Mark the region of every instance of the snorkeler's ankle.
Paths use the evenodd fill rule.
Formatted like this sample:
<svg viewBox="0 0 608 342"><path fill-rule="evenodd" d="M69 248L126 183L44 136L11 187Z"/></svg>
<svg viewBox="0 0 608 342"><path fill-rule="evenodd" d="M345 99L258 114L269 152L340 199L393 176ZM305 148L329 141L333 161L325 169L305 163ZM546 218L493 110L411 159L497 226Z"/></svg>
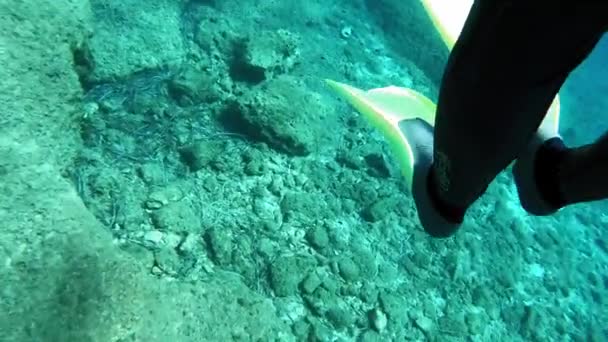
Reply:
<svg viewBox="0 0 608 342"><path fill-rule="evenodd" d="M555 137L544 142L537 151L534 162L534 179L539 192L543 198L548 204L556 209L564 207L567 203L562 190L564 171L564 165L570 149L567 148L561 138Z"/></svg>
<svg viewBox="0 0 608 342"><path fill-rule="evenodd" d="M436 177L435 173L432 167L429 173L428 172L427 185L428 193L433 205L438 213L446 220L451 223L460 224L464 221L464 217L466 212L466 208L461 207L457 205L452 204L443 199L442 196L439 185L437 184Z"/></svg>

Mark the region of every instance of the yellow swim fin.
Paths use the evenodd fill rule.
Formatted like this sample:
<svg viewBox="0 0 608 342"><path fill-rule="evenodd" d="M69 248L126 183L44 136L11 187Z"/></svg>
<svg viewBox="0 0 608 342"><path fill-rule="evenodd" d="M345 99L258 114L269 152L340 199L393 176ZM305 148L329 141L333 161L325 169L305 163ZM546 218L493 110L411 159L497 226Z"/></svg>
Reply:
<svg viewBox="0 0 608 342"><path fill-rule="evenodd" d="M331 80L326 80L330 87L355 108L375 127L380 131L387 141L409 187L412 183L414 163L414 153L410 142L399 127L399 121L411 119L421 119L434 126L435 116L435 104L425 96L411 89L392 86L373 89L366 91L341 83Z"/></svg>
<svg viewBox="0 0 608 342"><path fill-rule="evenodd" d="M473 0L422 0L422 3L426 11L447 47L451 50L461 32L473 3Z"/></svg>

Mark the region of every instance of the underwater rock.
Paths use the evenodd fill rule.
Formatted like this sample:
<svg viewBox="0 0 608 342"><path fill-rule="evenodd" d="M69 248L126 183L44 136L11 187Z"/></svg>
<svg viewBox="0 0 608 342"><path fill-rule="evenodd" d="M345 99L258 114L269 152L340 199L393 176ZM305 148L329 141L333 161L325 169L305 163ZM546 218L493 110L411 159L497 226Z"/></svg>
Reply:
<svg viewBox="0 0 608 342"><path fill-rule="evenodd" d="M167 186L167 187L151 192L148 197L146 201L145 205L147 209L159 209L167 205L171 202L175 202L183 198L183 195L179 187L175 186Z"/></svg>
<svg viewBox="0 0 608 342"><path fill-rule="evenodd" d="M166 275L171 277L175 277L180 275L180 270L182 266L182 263L179 256L175 250L169 249L161 249L154 253L154 257L155 265L158 269L156 271L160 275Z"/></svg>
<svg viewBox="0 0 608 342"><path fill-rule="evenodd" d="M381 307L383 311L393 323L399 326L405 325L408 319L407 312L403 309L408 307L404 298L396 294L391 293L386 291L382 291L379 296Z"/></svg>
<svg viewBox="0 0 608 342"><path fill-rule="evenodd" d="M360 270L358 266L352 259L348 258L341 258L338 262L338 266L340 274L347 282L352 282L358 280L360 275Z"/></svg>
<svg viewBox="0 0 608 342"><path fill-rule="evenodd" d="M381 333L386 329L388 323L388 319L386 315L381 309L377 308L375 308L369 312L369 317L372 325L376 330L377 331Z"/></svg>
<svg viewBox="0 0 608 342"><path fill-rule="evenodd" d="M312 329L311 336L308 340L315 341L331 341L336 340L336 338L329 327L324 324L319 320L311 320Z"/></svg>
<svg viewBox="0 0 608 342"><path fill-rule="evenodd" d="M162 232L157 230L152 230L145 233L144 232L143 239L143 244L147 247L151 249L155 249L160 247L163 241L164 235L166 235Z"/></svg>
<svg viewBox="0 0 608 342"><path fill-rule="evenodd" d="M317 226L312 229L308 231L306 236L310 244L317 249L321 250L325 248L329 245L329 237L326 229L322 226Z"/></svg>
<svg viewBox="0 0 608 342"><path fill-rule="evenodd" d="M152 221L154 226L161 231L170 231L179 233L186 232L197 233L201 229L201 225L199 217L194 212L191 207L184 202L174 202L159 209L151 212Z"/></svg>
<svg viewBox="0 0 608 342"><path fill-rule="evenodd" d="M227 129L240 133L255 140L266 142L272 148L291 155L304 156L310 154L315 148L321 139L327 135L327 128L322 119L332 111L323 103L321 95L310 90L305 85L290 77L282 76L264 83L229 104L220 119Z"/></svg>
<svg viewBox="0 0 608 342"><path fill-rule="evenodd" d="M214 228L208 230L205 235L205 239L214 261L220 265L229 265L232 259L233 247L232 235L231 231L227 229Z"/></svg>
<svg viewBox="0 0 608 342"><path fill-rule="evenodd" d="M378 265L376 259L376 255L372 253L369 247L359 243L354 242L352 247L353 255L352 257L354 262L356 263L360 270L361 276L368 279L373 279L378 273Z"/></svg>
<svg viewBox="0 0 608 342"><path fill-rule="evenodd" d="M276 295L279 296L284 297L297 294L298 286L307 272L315 263L312 257L309 258L293 256L279 258L271 265L270 274L271 284Z"/></svg>
<svg viewBox="0 0 608 342"><path fill-rule="evenodd" d="M479 310L474 312L468 312L465 317L466 324L468 328L469 333L472 335L482 334L486 326L487 328L488 322L487 315L483 311Z"/></svg>
<svg viewBox="0 0 608 342"><path fill-rule="evenodd" d="M330 306L326 312L326 316L328 320L336 329L340 330L344 329L353 325L355 321L355 318L351 310L342 302L338 301L338 302Z"/></svg>
<svg viewBox="0 0 608 342"><path fill-rule="evenodd" d="M376 303L378 299L379 290L376 287L372 282L365 282L361 288L359 292L359 296L362 301L366 303L371 304Z"/></svg>
<svg viewBox="0 0 608 342"><path fill-rule="evenodd" d="M304 341L308 340L308 337L310 333L310 324L308 323L303 319L299 320L292 325L292 330L298 341Z"/></svg>
<svg viewBox="0 0 608 342"><path fill-rule="evenodd" d="M180 150L180 154L183 160L192 172L198 171L208 166L212 163L218 160L221 155L226 151L226 146L223 141L203 140L194 143Z"/></svg>
<svg viewBox="0 0 608 342"><path fill-rule="evenodd" d="M120 79L139 71L159 69L168 65L177 65L184 60L186 50L184 46L181 30L181 5L179 1L167 0L158 0L142 2L137 0L125 0L123 1L92 1L93 11L97 13L94 17L96 30L89 43L90 52L95 66L90 77L91 82L99 82Z"/></svg>
<svg viewBox="0 0 608 342"><path fill-rule="evenodd" d="M148 162L137 166L137 173L140 178L147 184L152 185L157 184L161 184L165 179L165 171L160 163L154 162Z"/></svg>
<svg viewBox="0 0 608 342"><path fill-rule="evenodd" d="M385 218L391 213L396 211L395 206L396 208L397 199L390 197L386 198L382 198L377 201L366 208L362 213L364 219L369 222L376 222L381 221Z"/></svg>
<svg viewBox="0 0 608 342"><path fill-rule="evenodd" d="M424 316L420 316L414 320L415 325L421 330L426 333L431 333L434 325L432 321L428 318Z"/></svg>
<svg viewBox="0 0 608 342"><path fill-rule="evenodd" d="M310 294L314 292L322 283L322 279L320 278L318 273L315 271L309 273L301 284L302 289L305 293Z"/></svg>
<svg viewBox="0 0 608 342"><path fill-rule="evenodd" d="M360 336L358 340L360 342L380 342L384 340L378 333L378 332L371 330L367 330L361 335Z"/></svg>
<svg viewBox="0 0 608 342"><path fill-rule="evenodd" d="M299 61L300 53L299 45L301 39L298 35L284 29L280 29L275 31L266 31L258 32L248 37L242 42L236 51L236 55L233 61L231 74L235 80L244 80L253 83L259 83L276 75L285 73L292 69Z"/></svg>
<svg viewBox="0 0 608 342"><path fill-rule="evenodd" d="M199 67L192 65L185 65L179 72L172 76L168 83L168 90L170 95L181 105L185 106L203 103L211 103L220 100L221 96L221 90L218 82L220 78L207 68Z"/></svg>

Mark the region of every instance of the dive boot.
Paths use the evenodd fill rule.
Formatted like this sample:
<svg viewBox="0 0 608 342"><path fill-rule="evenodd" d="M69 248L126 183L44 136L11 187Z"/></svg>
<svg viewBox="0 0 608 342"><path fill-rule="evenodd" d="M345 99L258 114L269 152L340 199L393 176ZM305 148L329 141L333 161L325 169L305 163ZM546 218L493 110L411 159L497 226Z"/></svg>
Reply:
<svg viewBox="0 0 608 342"><path fill-rule="evenodd" d="M539 128L522 154L516 161L512 170L517 189L520 202L523 208L531 214L539 216L551 215L560 209L548 202L541 192L538 186L538 178L545 176L549 176L540 174L539 169L539 151L548 144L555 143L561 143L561 139L558 132L559 126L559 101L556 99L551 106Z"/></svg>

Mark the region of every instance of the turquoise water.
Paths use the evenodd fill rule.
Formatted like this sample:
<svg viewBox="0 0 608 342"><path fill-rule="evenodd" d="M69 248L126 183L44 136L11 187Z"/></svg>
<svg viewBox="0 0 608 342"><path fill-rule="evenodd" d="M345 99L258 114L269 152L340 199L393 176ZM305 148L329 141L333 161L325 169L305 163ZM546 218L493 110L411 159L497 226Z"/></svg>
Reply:
<svg viewBox="0 0 608 342"><path fill-rule="evenodd" d="M608 130L608 123L603 119L606 114L607 99L605 95L608 88L608 78L603 77L608 71L608 66L606 62L608 54L608 38L605 34L593 52L571 75L561 92L564 97L563 133L570 143L577 145L586 144Z"/></svg>
<svg viewBox="0 0 608 342"><path fill-rule="evenodd" d="M366 89L394 85L410 87L434 99L448 53L418 1L377 0L292 1L176 0L0 0L0 223L0 341L607 341L608 242L605 236L608 214L605 202L575 205L545 219L529 216L520 207L510 174L501 174L469 212L465 224L453 238L432 240L419 226L411 197L383 137L323 84L326 77ZM608 129L608 37L570 77L560 93L563 105L561 134L569 145L588 144Z"/></svg>

